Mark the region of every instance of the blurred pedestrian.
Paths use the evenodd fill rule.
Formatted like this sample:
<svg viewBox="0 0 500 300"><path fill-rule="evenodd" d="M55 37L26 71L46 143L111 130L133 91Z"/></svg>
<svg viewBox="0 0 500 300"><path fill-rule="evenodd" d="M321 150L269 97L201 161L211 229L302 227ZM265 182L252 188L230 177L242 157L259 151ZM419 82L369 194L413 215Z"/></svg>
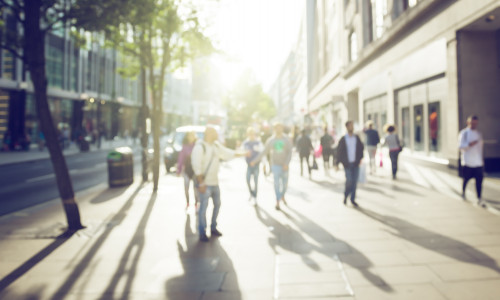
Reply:
<svg viewBox="0 0 500 300"><path fill-rule="evenodd" d="M385 125L387 134L385 138L384 145L388 146L389 150L389 154L391 162L392 170L392 175L393 179L396 179L398 167L398 158L399 154L402 150L402 145L396 132L396 128L395 125Z"/></svg>
<svg viewBox="0 0 500 300"><path fill-rule="evenodd" d="M301 135L298 137L297 144L297 151L299 152L301 176L303 176L303 160L305 160L307 165L309 177L311 177L311 170L312 166L311 166L309 161L311 152L314 151L314 150L311 139L307 134L306 128L301 131Z"/></svg>
<svg viewBox="0 0 500 300"><path fill-rule="evenodd" d="M477 129L479 120L477 116L473 115L468 117L467 122L467 127L459 132L459 146L461 158L461 163L463 167L463 173L462 196L465 201L466 197L465 193L466 189L466 185L471 178L475 178L477 196L478 200L478 205L485 207L485 204L482 200L481 196L483 176L484 157L483 156L483 139L481 134Z"/></svg>
<svg viewBox="0 0 500 300"><path fill-rule="evenodd" d="M377 149L377 146L380 142L380 138L377 130L373 129L373 122L369 120L366 124L366 129L364 132L366 136L366 146L369 157L370 174L374 174L376 170L376 162L375 157Z"/></svg>
<svg viewBox="0 0 500 300"><path fill-rule="evenodd" d="M257 136L254 128L250 126L247 130L247 138L242 145L243 149L250 153L250 155L246 157L247 167L246 180L247 184L250 194L250 200L254 199L254 203L256 203L257 199L258 184L259 170L259 164L252 166L250 165L251 161L257 157L263 150L264 147L261 141ZM251 182L252 176L254 182L253 189L251 183Z"/></svg>
<svg viewBox="0 0 500 300"><path fill-rule="evenodd" d="M195 144L196 140L196 134L193 132L187 132L184 137L182 144L182 148L178 156L176 172L177 176L183 176L184 180L184 188L186 200L186 209L190 208L189 207L190 201L189 190L190 184L193 179L194 173L191 163L191 154ZM193 182L193 188L195 200L195 208L198 208L199 201L199 197L196 188Z"/></svg>
<svg viewBox="0 0 500 300"><path fill-rule="evenodd" d="M263 157L269 153L271 154L270 162L274 180L274 186L276 197L276 204L275 209L280 210L280 202L286 204L285 195L287 189L289 169L289 164L291 160L292 152L292 143L288 137L284 133L284 126L280 123L274 123L274 135L270 137L268 141L266 142L264 151L259 154L250 164L252 166L257 164Z"/></svg>
<svg viewBox="0 0 500 300"><path fill-rule="evenodd" d="M206 220L206 212L209 198L211 197L214 205L211 222L211 236L222 236L222 234L217 228L217 219L221 204L220 197L220 192L218 178L220 160L228 160L238 156L245 156L246 153L234 151L221 145L218 141L218 134L214 127L207 127L204 135L204 139L196 142L191 155L191 161L195 176L199 195L200 205L198 213L199 227L199 240L203 242L207 242L208 238L206 234L207 221Z"/></svg>
<svg viewBox="0 0 500 300"><path fill-rule="evenodd" d="M322 153L324 165L325 173L327 175L329 175L330 163L330 158L331 156L333 161L333 151L332 147L334 143L333 137L328 133L328 129L325 125L324 131L324 135L321 137L320 142L322 149Z"/></svg>
<svg viewBox="0 0 500 300"><path fill-rule="evenodd" d="M346 205L347 199L349 196L352 204L357 207L358 205L355 199L357 184L359 176L360 165L363 157L364 146L358 135L354 134L354 128L353 121L347 121L345 124L347 130L347 134L340 139L338 146L338 154L336 160L336 167L338 170L338 164L342 163L345 173L346 179L343 204Z"/></svg>

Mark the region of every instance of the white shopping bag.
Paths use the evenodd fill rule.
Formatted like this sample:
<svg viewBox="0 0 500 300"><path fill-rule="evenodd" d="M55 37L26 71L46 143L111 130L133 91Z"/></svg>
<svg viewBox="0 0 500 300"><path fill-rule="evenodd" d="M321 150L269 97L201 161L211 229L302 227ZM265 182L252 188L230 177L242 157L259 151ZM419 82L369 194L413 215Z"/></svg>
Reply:
<svg viewBox="0 0 500 300"><path fill-rule="evenodd" d="M359 167L359 172L358 183L362 184L366 183L367 178L366 173L366 165L365 163L361 163Z"/></svg>

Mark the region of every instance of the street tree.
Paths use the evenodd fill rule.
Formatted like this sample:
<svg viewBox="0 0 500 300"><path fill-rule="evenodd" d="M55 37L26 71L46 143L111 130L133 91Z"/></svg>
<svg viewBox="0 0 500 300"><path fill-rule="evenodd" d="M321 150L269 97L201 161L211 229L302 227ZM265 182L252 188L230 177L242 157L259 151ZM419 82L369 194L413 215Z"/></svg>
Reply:
<svg viewBox="0 0 500 300"><path fill-rule="evenodd" d="M241 75L226 95L224 103L228 112L228 124L231 126L242 127L246 127L253 122L268 120L276 115L276 109L274 103L269 95L264 92L262 86L255 79L252 72L248 70Z"/></svg>
<svg viewBox="0 0 500 300"><path fill-rule="evenodd" d="M109 37L118 48L122 50L122 54L130 57L140 63L127 66L128 72L134 73L134 65L136 66L135 73L142 73L143 85L147 79L152 105L151 115L152 119L153 147L154 151L152 164L153 180L153 188L156 192L158 186L160 162L160 136L163 123L163 92L165 85L165 77L168 72L173 72L177 69L185 66L188 61L200 55L206 55L214 51L211 42L203 33L204 29L199 20L199 14L195 6L190 1L160 0L144 0L135 2L136 6L130 9L128 19L114 30L109 32Z"/></svg>
<svg viewBox="0 0 500 300"><path fill-rule="evenodd" d="M63 0L0 0L0 13L14 18L19 26L2 26L2 36L0 47L8 51L15 57L23 61L23 81L27 80L27 70L33 86L37 113L41 129L44 134L54 172L59 193L66 216L69 231L75 231L83 228L81 222L80 215L67 165L59 144L57 132L49 107L47 91L48 87L47 82L46 69L45 40L48 33L54 30L61 30L66 29L74 23L84 24L92 21L96 29L107 22L119 22L129 2L124 0L104 1L77 0L73 1Z"/></svg>

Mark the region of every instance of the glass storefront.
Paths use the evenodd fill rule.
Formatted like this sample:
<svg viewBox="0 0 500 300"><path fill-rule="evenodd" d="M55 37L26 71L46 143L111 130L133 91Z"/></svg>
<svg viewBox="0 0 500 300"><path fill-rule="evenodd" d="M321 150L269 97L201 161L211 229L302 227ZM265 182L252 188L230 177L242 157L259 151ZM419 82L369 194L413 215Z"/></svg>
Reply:
<svg viewBox="0 0 500 300"><path fill-rule="evenodd" d="M383 95L364 101L364 122L371 121L373 122L373 128L377 130L379 134L383 135L383 128L387 121L387 96Z"/></svg>
<svg viewBox="0 0 500 300"><path fill-rule="evenodd" d="M440 78L399 90L395 92L395 101L396 117L398 125L401 129L400 134L405 146L415 152L426 153L431 156L439 156L442 149L442 138L440 133L442 124L440 106L441 101L446 97L446 82L443 76Z"/></svg>

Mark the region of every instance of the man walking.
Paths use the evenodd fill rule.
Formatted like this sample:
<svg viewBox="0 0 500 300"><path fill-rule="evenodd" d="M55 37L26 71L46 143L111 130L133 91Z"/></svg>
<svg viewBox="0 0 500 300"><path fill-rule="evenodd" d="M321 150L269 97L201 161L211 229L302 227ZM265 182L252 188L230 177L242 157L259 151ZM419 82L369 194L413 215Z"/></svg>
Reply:
<svg viewBox="0 0 500 300"><path fill-rule="evenodd" d="M377 146L380 142L380 138L378 133L377 130L373 129L373 123L372 121L368 121L366 125L367 125L367 129L365 130L367 151L369 155L370 173L370 174L374 174L376 169L375 154L376 156Z"/></svg>
<svg viewBox="0 0 500 300"><path fill-rule="evenodd" d="M340 139L338 146L338 153L336 163L337 170L339 161L344 167L346 180L343 205L346 205L347 199L349 195L352 204L357 207L358 205L355 200L356 188L359 175L360 164L363 157L364 146L359 137L354 132L353 121L347 121L345 125L348 133Z"/></svg>
<svg viewBox="0 0 500 300"><path fill-rule="evenodd" d="M247 166L246 180L247 184L250 194L250 200L254 199L254 203L256 203L257 199L258 184L259 170L259 164L252 166L250 164L258 155L262 151L264 147L260 139L261 138L257 138L255 130L252 126L247 129L247 138L242 144L243 149L250 153L246 158ZM251 180L253 176L254 186L252 189Z"/></svg>
<svg viewBox="0 0 500 300"><path fill-rule="evenodd" d="M276 197L276 210L280 210L280 201L286 204L285 197L288 181L288 172L292 154L292 144L290 140L283 132L283 125L280 123L275 123L274 128L274 135L270 137L266 143L264 151L260 153L258 157L253 160L250 165L255 166L267 153L271 153L271 168L274 179L274 185Z"/></svg>
<svg viewBox="0 0 500 300"><path fill-rule="evenodd" d="M224 160L228 160L238 156L243 156L247 153L236 152L223 146L217 141L218 137L217 131L212 127L207 127L205 131L204 139L197 142L193 149L191 156L192 167L196 178L196 183L200 200L200 207L198 212L199 228L199 240L206 243L208 240L206 233L207 222L206 221L206 212L208 204L208 200L211 196L214 205L211 222L211 236L222 236L222 234L217 228L217 218L221 204L220 197L220 192L218 180L219 163L220 159Z"/></svg>
<svg viewBox="0 0 500 300"><path fill-rule="evenodd" d="M320 142L322 149L322 153L324 165L325 173L327 175L329 175L330 163L330 156L334 157L333 156L333 151L332 146L334 142L333 137L328 133L328 129L325 125L324 131L324 135L321 137Z"/></svg>
<svg viewBox="0 0 500 300"><path fill-rule="evenodd" d="M465 201L466 185L471 178L475 178L476 187L476 191L478 199L478 205L485 207L485 203L482 201L481 196L483 176L483 168L484 164L483 153L483 141L481 133L477 130L478 122L478 117L474 115L468 117L467 122L468 126L459 132L459 146L461 158L461 162L463 167L463 175L462 196Z"/></svg>
<svg viewBox="0 0 500 300"><path fill-rule="evenodd" d="M307 165L309 177L311 177L311 166L309 160L310 155L311 151L314 151L311 140L307 134L305 129L303 129L300 136L297 141L297 150L299 153L300 163L301 177L303 174L303 160L305 159Z"/></svg>

